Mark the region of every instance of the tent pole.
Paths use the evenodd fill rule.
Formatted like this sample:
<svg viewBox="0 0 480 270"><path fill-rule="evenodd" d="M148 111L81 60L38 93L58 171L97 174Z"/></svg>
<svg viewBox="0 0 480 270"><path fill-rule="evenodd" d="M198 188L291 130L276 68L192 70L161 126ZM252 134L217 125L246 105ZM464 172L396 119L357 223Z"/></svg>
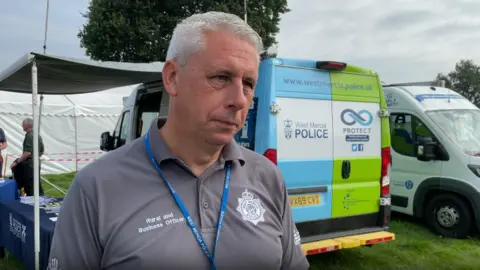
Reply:
<svg viewBox="0 0 480 270"><path fill-rule="evenodd" d="M77 123L76 104L72 102L70 98L66 95L63 96L73 105L74 109L74 121L75 139L75 160L75 171L78 172L78 136Z"/></svg>
<svg viewBox="0 0 480 270"><path fill-rule="evenodd" d="M246 24L247 22L247 0L244 0L244 20Z"/></svg>
<svg viewBox="0 0 480 270"><path fill-rule="evenodd" d="M44 97L42 93L40 96L39 114L38 119L38 124L39 134L40 134L41 118L43 105L43 101Z"/></svg>
<svg viewBox="0 0 480 270"><path fill-rule="evenodd" d="M39 200L39 146L39 142L38 138L39 134L38 111L37 97L38 93L37 70L36 61L37 60L33 59L32 68L32 97L33 123L33 163L34 197L34 243L35 265L35 269L39 270L40 241L40 223Z"/></svg>
<svg viewBox="0 0 480 270"><path fill-rule="evenodd" d="M49 13L49 0L46 0L46 10L45 25L44 38L43 53L46 54L47 42L48 27Z"/></svg>
<svg viewBox="0 0 480 270"><path fill-rule="evenodd" d="M47 44L48 25L49 17L49 0L46 0L46 12L45 23L44 36L43 53L46 54ZM39 117L41 117L42 113L43 101L43 94L41 94L40 97L40 106ZM38 126L40 131L40 118L39 118L39 122Z"/></svg>

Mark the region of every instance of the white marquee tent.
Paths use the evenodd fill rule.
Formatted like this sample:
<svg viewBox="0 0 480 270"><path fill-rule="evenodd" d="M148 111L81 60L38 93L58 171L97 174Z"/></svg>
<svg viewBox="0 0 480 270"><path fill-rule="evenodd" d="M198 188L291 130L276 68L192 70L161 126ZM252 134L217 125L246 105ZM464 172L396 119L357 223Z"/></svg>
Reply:
<svg viewBox="0 0 480 270"><path fill-rule="evenodd" d="M100 133L113 130L123 105L123 97L128 96L136 85L132 85L94 93L71 95L50 95L44 96L43 105L41 109L41 121L40 134L44 142L45 153L42 159L41 174L57 173L64 173L80 169L104 153L99 149ZM32 118L32 99L30 94L0 91L0 126L6 134L8 141L8 148L2 152L5 161L2 170L5 175L10 175L10 164L21 155L24 133L21 127L22 120L28 117Z"/></svg>
<svg viewBox="0 0 480 270"><path fill-rule="evenodd" d="M40 219L39 196L39 172L38 151L39 117L38 94L55 95L65 95L91 93L118 87L153 81L160 79L163 63L158 62L142 64L111 62L102 62L41 54L32 52L25 55L0 74L0 89L12 92L32 94L32 108L34 123L33 127L34 187L34 235L35 269L39 269L40 241Z"/></svg>

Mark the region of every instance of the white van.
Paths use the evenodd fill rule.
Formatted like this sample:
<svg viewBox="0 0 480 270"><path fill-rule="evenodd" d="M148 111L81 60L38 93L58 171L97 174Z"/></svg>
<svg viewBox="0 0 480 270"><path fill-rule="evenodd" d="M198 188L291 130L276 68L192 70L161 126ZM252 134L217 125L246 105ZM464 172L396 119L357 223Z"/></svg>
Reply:
<svg viewBox="0 0 480 270"><path fill-rule="evenodd" d="M418 217L423 218L432 230L444 237L463 238L467 236L475 229L480 227L480 109L458 93L444 87L401 85L383 85L390 117L392 155L391 182L391 199L392 211L399 212Z"/></svg>

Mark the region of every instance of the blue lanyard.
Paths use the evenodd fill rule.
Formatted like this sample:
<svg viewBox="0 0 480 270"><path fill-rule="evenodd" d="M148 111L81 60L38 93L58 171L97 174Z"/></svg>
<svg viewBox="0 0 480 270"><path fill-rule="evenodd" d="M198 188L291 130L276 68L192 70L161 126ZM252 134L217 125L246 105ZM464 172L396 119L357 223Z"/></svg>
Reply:
<svg viewBox="0 0 480 270"><path fill-rule="evenodd" d="M220 233L223 223L227 205L231 175L231 162L227 162L225 166L226 173L225 176L224 187L218 223L213 255L210 252L201 234L197 228L187 209L183 203L174 189L168 181L166 177L163 173L156 161L151 150L149 138L149 134L147 131L144 141L145 147L148 155L153 164L160 176L168 187L182 213L184 216L192 232L194 237L207 257L211 264L211 270L216 270L215 261L214 261L216 250L219 240Z"/></svg>

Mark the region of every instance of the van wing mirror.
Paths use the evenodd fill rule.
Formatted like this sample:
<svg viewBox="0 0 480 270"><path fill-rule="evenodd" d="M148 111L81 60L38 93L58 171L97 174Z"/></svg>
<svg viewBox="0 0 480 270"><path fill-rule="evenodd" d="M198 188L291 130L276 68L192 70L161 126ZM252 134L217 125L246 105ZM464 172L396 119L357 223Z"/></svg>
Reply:
<svg viewBox="0 0 480 270"><path fill-rule="evenodd" d="M109 151L113 149L113 138L110 134L110 132L106 131L108 132L104 132L101 134L100 149L103 151Z"/></svg>
<svg viewBox="0 0 480 270"><path fill-rule="evenodd" d="M419 143L416 147L417 159L421 161L426 161L435 160L437 156L436 153L437 145L435 142L431 141L424 141Z"/></svg>

